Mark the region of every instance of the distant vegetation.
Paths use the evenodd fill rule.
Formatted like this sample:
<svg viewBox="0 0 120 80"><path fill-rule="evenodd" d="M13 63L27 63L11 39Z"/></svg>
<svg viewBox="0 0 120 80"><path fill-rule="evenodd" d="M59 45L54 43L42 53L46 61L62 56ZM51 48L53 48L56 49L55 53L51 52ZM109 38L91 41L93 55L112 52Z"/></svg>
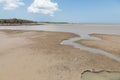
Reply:
<svg viewBox="0 0 120 80"><path fill-rule="evenodd" d="M27 20L12 18L14 19L0 19L0 24L3 25L11 25L24 24L37 23L37 22L29 20Z"/></svg>
<svg viewBox="0 0 120 80"><path fill-rule="evenodd" d="M11 18L13 19L0 19L0 26L2 26L6 25L4 26L8 25L6 26L13 25L37 25L50 24L69 24L66 22L39 22L28 20L19 19L15 18Z"/></svg>

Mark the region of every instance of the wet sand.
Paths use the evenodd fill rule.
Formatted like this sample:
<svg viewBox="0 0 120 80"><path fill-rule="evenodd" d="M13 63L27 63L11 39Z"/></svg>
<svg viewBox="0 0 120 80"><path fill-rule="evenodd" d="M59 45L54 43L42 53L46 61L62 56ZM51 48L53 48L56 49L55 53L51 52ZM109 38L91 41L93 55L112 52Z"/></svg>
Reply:
<svg viewBox="0 0 120 80"><path fill-rule="evenodd" d="M83 72L81 77L82 79L83 80L120 80L120 72L116 72L102 71L97 72L91 71L86 71L84 72Z"/></svg>
<svg viewBox="0 0 120 80"><path fill-rule="evenodd" d="M70 38L79 36L71 33L68 33L52 32L38 31L19 31L5 30L1 30L0 33L0 80L81 80L81 73L87 70L100 71L100 70L111 71L120 71L120 62L118 62L108 58L105 56L97 54L93 54L89 52L74 48L70 46L61 45L60 43L64 40Z"/></svg>
<svg viewBox="0 0 120 80"><path fill-rule="evenodd" d="M103 39L98 41L92 40L83 40L77 41L77 42L86 46L92 47L104 50L113 54L119 55L120 57L120 35L114 35L100 34L91 34L91 36L97 37Z"/></svg>

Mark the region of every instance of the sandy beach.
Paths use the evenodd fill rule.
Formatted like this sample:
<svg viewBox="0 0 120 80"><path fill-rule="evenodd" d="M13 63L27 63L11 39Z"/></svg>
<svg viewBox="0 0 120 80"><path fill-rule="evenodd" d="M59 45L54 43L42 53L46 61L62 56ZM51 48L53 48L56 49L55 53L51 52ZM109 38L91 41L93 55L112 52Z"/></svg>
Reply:
<svg viewBox="0 0 120 80"><path fill-rule="evenodd" d="M98 71L102 70L109 71L120 71L120 62L115 61L105 56L97 54L93 54L89 52L74 48L70 46L61 45L60 43L63 39L64 40L72 37L79 36L71 33L68 33L52 32L38 31L31 31L5 30L1 30L0 33L0 76L0 80L81 80L81 73L87 70L91 70ZM111 39L115 37L113 35ZM117 37L116 35L115 38Z"/></svg>

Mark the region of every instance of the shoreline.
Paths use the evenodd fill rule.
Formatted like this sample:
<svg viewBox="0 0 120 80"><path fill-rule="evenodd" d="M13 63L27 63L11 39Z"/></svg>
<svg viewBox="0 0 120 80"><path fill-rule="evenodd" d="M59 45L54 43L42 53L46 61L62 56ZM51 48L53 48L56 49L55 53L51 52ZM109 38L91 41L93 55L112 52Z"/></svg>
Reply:
<svg viewBox="0 0 120 80"><path fill-rule="evenodd" d="M94 26L98 27L103 26L109 26L107 27L112 26L116 26L120 27L120 24L104 24L100 23L102 24L98 23L51 23L43 22L40 22L36 23L25 23L19 24L21 23L17 24L17 23L12 24L14 23L10 24L12 23L4 24L6 23L0 24L0 26L22 26L27 25L31 26L38 25L51 25L56 26L56 25L69 26L91 26L89 27Z"/></svg>
<svg viewBox="0 0 120 80"><path fill-rule="evenodd" d="M40 25L45 25L42 23L25 23L19 24L15 23L13 24L0 24L0 26L27 26Z"/></svg>

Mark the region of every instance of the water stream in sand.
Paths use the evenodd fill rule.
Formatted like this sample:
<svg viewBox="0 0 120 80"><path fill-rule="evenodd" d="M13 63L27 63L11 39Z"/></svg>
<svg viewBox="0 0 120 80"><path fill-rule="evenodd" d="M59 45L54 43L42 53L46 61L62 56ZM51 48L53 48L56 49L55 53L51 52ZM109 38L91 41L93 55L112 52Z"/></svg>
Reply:
<svg viewBox="0 0 120 80"><path fill-rule="evenodd" d="M116 55L114 55L105 51L98 49L90 47L85 46L77 43L75 43L75 41L83 39L92 40L101 40L98 38L89 36L88 34L96 33L109 34L120 34L120 26L97 26L93 25L95 26L82 25L78 25L64 26L54 26L50 25L52 26L42 25L39 25L35 26L0 26L0 30L4 30L2 29L7 30L7 29L10 30L40 30L47 31L62 32L67 32L74 33L78 35L80 35L80 37L76 37L68 39L69 40L65 40L62 42L60 43L64 45L69 45L74 47L76 48L80 48L81 50L85 50L93 53L97 53L103 55L104 55L110 58L120 62L120 56Z"/></svg>
<svg viewBox="0 0 120 80"><path fill-rule="evenodd" d="M72 46L76 48L80 48L82 50L88 51L93 53L98 54L104 55L110 58L120 62L120 56L111 54L111 53L105 51L100 49L89 47L76 43L75 42L79 40L85 39L90 40L101 40L101 39L94 37L92 37L88 35L86 38L86 36L73 38L66 40L65 39L62 43L61 41L61 44L66 45Z"/></svg>

